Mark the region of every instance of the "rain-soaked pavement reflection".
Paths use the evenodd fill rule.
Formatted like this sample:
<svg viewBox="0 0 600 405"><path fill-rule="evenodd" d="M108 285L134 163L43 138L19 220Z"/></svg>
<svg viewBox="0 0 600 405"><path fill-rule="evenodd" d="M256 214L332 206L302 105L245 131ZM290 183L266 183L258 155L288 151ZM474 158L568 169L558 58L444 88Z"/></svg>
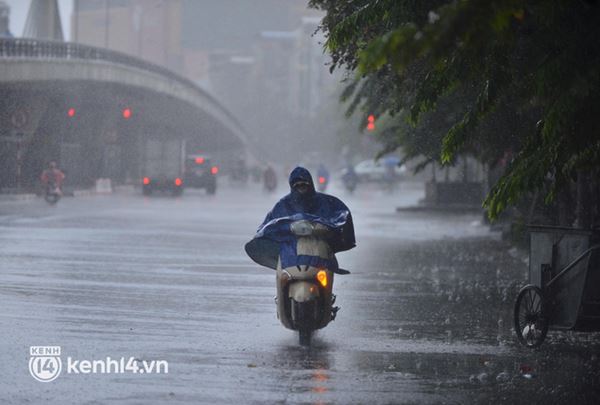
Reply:
<svg viewBox="0 0 600 405"><path fill-rule="evenodd" d="M415 204L422 190L406 186L394 195L367 188L351 196L340 194L354 212L359 247L338 257L340 264L354 274L335 278L335 292L342 308L336 321L318 333L311 348L298 347L297 336L281 327L275 316L273 271L256 267L244 254L242 247L277 197L266 196L253 189L238 190L225 187L214 197L192 192L180 198L145 198L130 191L112 196L64 199L54 208L37 201L26 204L0 203L0 329L3 335L0 344L0 398L7 403L301 403L305 404L424 403L600 403L599 344L598 334L551 333L541 350L531 351L518 346L511 330L514 297L526 280L527 265L524 254L509 246L479 223L479 216L394 211L396 206ZM56 381L43 385L30 377L27 367L29 345L61 345L65 355L88 359L122 356L169 361L169 374L61 375ZM239 200L245 204L241 214Z"/></svg>

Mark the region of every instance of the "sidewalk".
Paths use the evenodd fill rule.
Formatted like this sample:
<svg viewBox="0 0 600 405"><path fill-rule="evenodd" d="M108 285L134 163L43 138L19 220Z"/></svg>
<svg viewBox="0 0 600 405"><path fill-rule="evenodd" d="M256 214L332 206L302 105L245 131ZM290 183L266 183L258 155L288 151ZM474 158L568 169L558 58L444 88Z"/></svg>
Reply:
<svg viewBox="0 0 600 405"><path fill-rule="evenodd" d="M63 198L74 197L85 197L99 195L107 195L134 190L134 185L117 185L119 186L114 186L111 192L98 192L95 187L82 189L70 189L68 188L64 191ZM32 193L24 192L22 193L0 193L0 203L7 202L19 202L32 201L43 196Z"/></svg>
<svg viewBox="0 0 600 405"><path fill-rule="evenodd" d="M32 193L21 193L17 194L0 194L0 203L3 202L24 201L28 201L33 200L37 198L37 195Z"/></svg>

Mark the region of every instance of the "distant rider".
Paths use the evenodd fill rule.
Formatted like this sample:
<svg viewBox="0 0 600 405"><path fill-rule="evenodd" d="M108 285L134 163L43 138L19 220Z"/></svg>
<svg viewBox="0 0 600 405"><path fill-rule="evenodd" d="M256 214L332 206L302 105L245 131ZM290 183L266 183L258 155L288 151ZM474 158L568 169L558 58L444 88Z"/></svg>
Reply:
<svg viewBox="0 0 600 405"><path fill-rule="evenodd" d="M352 193L355 189L357 185L358 181L358 176L353 166L349 164L345 172L342 177L342 179L347 190Z"/></svg>
<svg viewBox="0 0 600 405"><path fill-rule="evenodd" d="M327 169L324 164L320 164L317 170L318 187L319 191L324 192L327 187L329 180L330 175L328 170Z"/></svg>
<svg viewBox="0 0 600 405"><path fill-rule="evenodd" d="M62 193L62 184L64 180L65 176L63 172L57 167L57 163L54 161L49 161L48 168L43 171L41 175L41 181L43 185L47 190L49 187L53 187L53 192Z"/></svg>
<svg viewBox="0 0 600 405"><path fill-rule="evenodd" d="M268 165L263 174L263 179L264 187L266 191L271 192L275 190L277 186L277 178L276 173L272 166Z"/></svg>

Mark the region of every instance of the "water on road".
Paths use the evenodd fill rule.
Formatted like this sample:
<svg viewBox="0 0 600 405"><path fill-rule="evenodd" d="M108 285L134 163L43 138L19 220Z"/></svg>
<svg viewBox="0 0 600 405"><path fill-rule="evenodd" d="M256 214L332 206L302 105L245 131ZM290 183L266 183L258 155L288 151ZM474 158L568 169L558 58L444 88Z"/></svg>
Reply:
<svg viewBox="0 0 600 405"><path fill-rule="evenodd" d="M336 192L354 212L358 247L337 257L342 267L352 271L352 275L336 277L334 291L341 309L336 320L317 334L311 348L301 348L294 332L284 329L276 318L274 271L256 266L242 249L280 194L264 195L258 187L222 187L215 197L192 191L179 198L141 196L139 192L125 191L109 196L65 198L54 208L41 201L0 203L0 400L8 404L33 403L305 403L309 404L424 403L568 403L599 403L600 394L597 334L551 333L541 350L532 351L519 347L511 331L513 303L517 292L527 279L526 256L499 239L480 223L481 215L394 211L396 207L415 204L422 195L421 187L405 185L392 194L368 186L351 195ZM66 368L69 357L78 361L134 357L136 361L168 361L168 373L77 373ZM40 383L29 374L30 346L61 346L62 373L54 382Z"/></svg>

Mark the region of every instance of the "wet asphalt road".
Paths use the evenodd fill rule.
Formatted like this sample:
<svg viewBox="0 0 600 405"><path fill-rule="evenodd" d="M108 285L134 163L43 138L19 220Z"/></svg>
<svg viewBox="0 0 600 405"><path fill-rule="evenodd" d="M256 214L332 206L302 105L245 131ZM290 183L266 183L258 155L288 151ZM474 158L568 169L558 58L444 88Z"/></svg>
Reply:
<svg viewBox="0 0 600 405"><path fill-rule="evenodd" d="M358 248L338 256L339 264L354 274L335 278L335 289L341 309L338 319L317 335L310 350L298 346L296 334L283 328L276 319L274 273L250 262L242 248L277 197L263 195L259 189L222 187L215 197L192 191L179 198L160 197L147 198L129 190L107 196L65 198L54 208L41 201L0 203L0 403L126 403L277 403L336 404L455 403L600 403L600 340L597 334L550 333L546 345L534 352L519 347L512 334L512 306L518 289L526 283L527 267L523 254L502 242L479 223L480 216L395 212L395 206L415 204L423 192L418 187L404 186L394 195L366 187L352 196L336 193L348 203L355 217ZM127 358L168 361L168 374L67 374L65 366L68 356L80 360ZM63 371L55 381L41 384L28 373L29 346L62 346Z"/></svg>

